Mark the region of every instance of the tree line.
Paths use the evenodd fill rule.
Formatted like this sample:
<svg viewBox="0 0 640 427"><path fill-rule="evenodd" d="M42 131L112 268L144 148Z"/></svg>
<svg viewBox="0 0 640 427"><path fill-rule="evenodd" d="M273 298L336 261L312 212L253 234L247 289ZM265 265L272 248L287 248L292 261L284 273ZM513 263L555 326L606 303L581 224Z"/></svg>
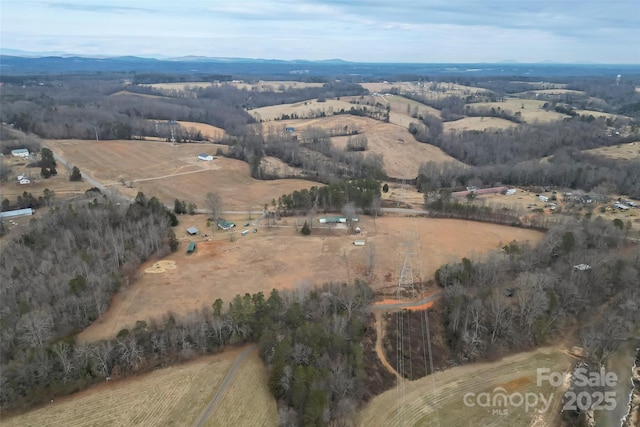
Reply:
<svg viewBox="0 0 640 427"><path fill-rule="evenodd" d="M3 245L0 255L0 298L3 302L0 317L0 403L3 407L15 407L42 395L59 381L63 389L66 382L68 345L74 341L73 336L104 313L112 296L120 287L125 286L135 277L138 266L152 255L162 256L170 251L177 243L170 227L171 215L156 198L147 199L141 192L130 206L121 206L94 193L97 197L72 204L55 204L50 211L31 223L28 231ZM88 365L79 368L76 379L83 383Z"/></svg>

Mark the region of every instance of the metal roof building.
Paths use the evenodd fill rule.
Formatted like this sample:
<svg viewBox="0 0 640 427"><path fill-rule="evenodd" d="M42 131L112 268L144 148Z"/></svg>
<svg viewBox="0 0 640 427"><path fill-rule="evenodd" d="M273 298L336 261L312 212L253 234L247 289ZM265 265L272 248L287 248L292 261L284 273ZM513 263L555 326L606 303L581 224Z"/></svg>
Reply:
<svg viewBox="0 0 640 427"><path fill-rule="evenodd" d="M2 212L0 212L0 218L6 218L24 216L29 216L33 215L33 209L31 208L24 208L26 209L21 209Z"/></svg>

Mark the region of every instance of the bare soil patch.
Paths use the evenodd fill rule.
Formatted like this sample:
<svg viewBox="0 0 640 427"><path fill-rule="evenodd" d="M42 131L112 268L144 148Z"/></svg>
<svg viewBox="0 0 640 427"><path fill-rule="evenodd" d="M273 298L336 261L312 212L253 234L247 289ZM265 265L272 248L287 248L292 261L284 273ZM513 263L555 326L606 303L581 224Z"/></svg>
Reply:
<svg viewBox="0 0 640 427"><path fill-rule="evenodd" d="M350 282L358 278L367 278L368 256L364 247L353 246L354 239L365 239L367 245L375 245L376 261L371 282L374 289L381 290L395 286L400 262L399 244L406 241L407 232L418 232L417 260L413 268L416 281L426 281L433 278L434 272L442 263L483 254L501 247L511 240L536 242L543 233L504 226L443 219L380 217L375 221L368 217L361 217L358 225L363 231L359 236L350 235L347 230L334 227L320 227L316 218L311 236L303 236L295 230L296 218L287 218L278 222L278 226L267 230L264 219L254 226L256 212L249 227L241 227L246 218L227 218L236 222L238 229L232 242L229 232L216 231L213 240L204 215L182 216L180 225L175 231L181 243L177 252L166 257L163 261L173 261L177 268L157 274L144 273L159 260L150 260L141 267L138 279L114 298L106 314L80 334L80 340L91 341L115 336L122 328L134 326L137 320L159 318L169 311L184 316L204 306L209 306L219 297L227 304L236 294L263 292L267 294L272 289L292 288L301 284L318 285L327 282ZM196 225L203 234L194 238L187 235L185 229ZM196 251L190 255L185 254L189 240L197 243ZM259 232L240 237L240 230L257 228Z"/></svg>

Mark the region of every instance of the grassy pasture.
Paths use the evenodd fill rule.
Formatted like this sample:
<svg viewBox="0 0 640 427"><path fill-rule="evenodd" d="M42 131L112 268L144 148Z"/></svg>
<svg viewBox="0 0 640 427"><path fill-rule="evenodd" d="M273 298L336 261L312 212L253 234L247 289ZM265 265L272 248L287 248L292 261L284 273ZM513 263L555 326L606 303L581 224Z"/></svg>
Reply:
<svg viewBox="0 0 640 427"><path fill-rule="evenodd" d="M446 134L448 132L473 131L484 131L488 129L504 129L516 126L518 126L518 124L505 119L493 117L464 117L463 119L443 123L443 130Z"/></svg>
<svg viewBox="0 0 640 427"><path fill-rule="evenodd" d="M267 386L267 377L264 365L255 351L240 367L226 393L213 415L204 426L211 427L219 427L235 426L240 427L277 426L277 405Z"/></svg>
<svg viewBox="0 0 640 427"><path fill-rule="evenodd" d="M138 279L134 283L117 294L105 315L81 333L80 341L92 341L114 336L123 328L133 326L137 320L158 318L170 310L182 317L205 305L209 306L219 297L227 304L236 294L263 292L267 294L272 289L292 288L302 283L317 285L327 282L351 281L366 277L367 260L365 248L353 246L355 238L365 239L368 245L374 245L377 255L372 282L373 289L383 289L397 283L398 247L408 231L419 233L422 255L420 265L413 266L416 280L432 278L435 271L442 263L483 254L503 246L512 240L537 242L543 233L505 226L443 219L409 218L386 216L377 219L361 216L358 225L363 231L358 237L349 233L345 225L320 226L317 218L311 222L313 228L310 236L303 236L295 230L296 222L299 229L305 218L284 218L268 230L265 220L255 221L258 215L255 211L251 220L246 216L224 216L238 225L232 242L230 232L216 231L212 239L205 215L181 216L181 224L174 230L180 242L178 251L164 258L163 263L170 262L175 268L159 269L154 266L161 260L150 260L140 267ZM192 237L184 231L191 226L197 226L203 235ZM197 243L196 251L190 255L185 254L189 240ZM240 230L257 228L259 232L240 237ZM246 221L252 223L248 228L241 225Z"/></svg>
<svg viewBox="0 0 640 427"><path fill-rule="evenodd" d="M145 94L138 93L132 92L126 90L122 90L120 91L112 94L111 96L133 96L145 98L156 99L166 99L167 97L159 95Z"/></svg>
<svg viewBox="0 0 640 427"><path fill-rule="evenodd" d="M182 121L176 122L181 126L187 129L194 129L201 132L204 137L210 141L214 141L222 139L225 135L225 130L221 128L206 124L194 122Z"/></svg>
<svg viewBox="0 0 640 427"><path fill-rule="evenodd" d="M364 117L358 117L347 115L339 115L330 117L315 119L280 121L282 128L290 126L294 127L298 135L302 134L306 128L312 127L324 129L328 131L335 130L343 130L346 126L348 131L356 130L368 138L368 152L382 155L385 170L389 176L404 178L416 178L421 164L428 161L441 162L459 162L435 146L418 142L404 127ZM337 137L331 139L336 147L342 148L346 147L347 137ZM275 124L272 123L262 125L265 132Z"/></svg>
<svg viewBox="0 0 640 427"><path fill-rule="evenodd" d="M156 83L154 84L140 85L150 87L154 89L166 91L174 90L179 91L184 91L188 88L204 88L212 86L214 84L211 82L177 82L173 83Z"/></svg>
<svg viewBox="0 0 640 427"><path fill-rule="evenodd" d="M587 150L584 151L589 154L598 155L607 158L617 160L631 160L640 158L640 141L639 141L607 147L603 147Z"/></svg>
<svg viewBox="0 0 640 427"><path fill-rule="evenodd" d="M66 427L97 426L190 426L215 393L224 376L229 369L239 350L233 350L217 355L204 357L192 362L161 369L140 376L114 380L64 398L56 399L54 403L2 421L2 425L8 427L19 427L62 426ZM249 395L249 399L256 408L269 404L270 395L264 393L266 387L259 387L251 385L251 389L244 387ZM238 374L242 374L246 382L246 376L241 372L246 369L253 373L259 374L255 360L247 361L239 368Z"/></svg>
<svg viewBox="0 0 640 427"><path fill-rule="evenodd" d="M153 141L134 141L124 140L95 142L82 140L48 140L47 145L56 153L78 167L99 182L114 187L126 195L133 197L140 191L148 195L158 197L163 203L172 205L175 198L195 203L203 209L206 192L215 191L221 195L225 205L225 210L246 210L251 206L254 210L261 209L267 203L285 193L309 187L316 184L310 181L295 179L267 181L259 181L251 178L248 164L239 160L220 158L207 162L197 160L197 154L205 152L213 155L219 147L226 151L226 146L211 144L175 144ZM119 183L120 177L127 183L133 182L133 188L127 188Z"/></svg>
<svg viewBox="0 0 640 427"><path fill-rule="evenodd" d="M537 368L548 368L553 372L561 372L571 369L572 359L560 351L545 348L506 357L496 362L473 364L455 367L415 381L404 381L404 392L397 388L388 391L376 397L363 408L358 417L357 426L401 426L405 425L420 426L502 426L557 425L562 394L562 390L551 387L546 381L541 387L537 387ZM492 407L481 407L472 399L466 399L475 406L466 406L464 398L466 393L488 393L493 397L493 391L499 387L503 388L508 396L514 393L541 393L547 398L551 397L551 404L547 413L540 413L536 410L543 408L542 404L526 411L524 406L517 407L513 406L507 407L507 413L494 413Z"/></svg>
<svg viewBox="0 0 640 427"><path fill-rule="evenodd" d="M528 123L557 121L569 116L552 111L545 111L542 107L546 101L514 98L508 98L503 102L497 102L477 103L467 104L474 108L500 108L503 110L509 110L514 114L520 111L522 118Z"/></svg>
<svg viewBox="0 0 640 427"><path fill-rule="evenodd" d="M338 111L342 109L348 110L352 107L358 107L342 100L330 99L325 102L320 102L313 100L304 101L291 104L283 104L257 108L247 111L258 121L266 122L281 118L283 114L291 116L295 113L299 117L309 116L311 114L318 115L323 112L328 116L332 116L334 111Z"/></svg>
<svg viewBox="0 0 640 427"><path fill-rule="evenodd" d="M308 88L319 87L323 87L324 83L316 83L292 81L264 81L262 80L255 83L238 82L226 83L223 84L230 84L240 89L245 89L251 91L266 91L283 92L284 90Z"/></svg>

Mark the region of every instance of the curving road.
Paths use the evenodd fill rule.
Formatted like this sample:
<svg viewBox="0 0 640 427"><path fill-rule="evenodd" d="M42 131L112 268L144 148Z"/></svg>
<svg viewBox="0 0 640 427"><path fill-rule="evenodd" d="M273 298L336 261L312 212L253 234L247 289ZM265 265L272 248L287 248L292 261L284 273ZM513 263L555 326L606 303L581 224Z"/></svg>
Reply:
<svg viewBox="0 0 640 427"><path fill-rule="evenodd" d="M252 353L257 350L257 344L251 344L246 348L237 356L212 399L203 410L192 425L194 427L202 427L214 412L217 406L226 393L228 387L232 381L235 374L238 368L247 357Z"/></svg>

